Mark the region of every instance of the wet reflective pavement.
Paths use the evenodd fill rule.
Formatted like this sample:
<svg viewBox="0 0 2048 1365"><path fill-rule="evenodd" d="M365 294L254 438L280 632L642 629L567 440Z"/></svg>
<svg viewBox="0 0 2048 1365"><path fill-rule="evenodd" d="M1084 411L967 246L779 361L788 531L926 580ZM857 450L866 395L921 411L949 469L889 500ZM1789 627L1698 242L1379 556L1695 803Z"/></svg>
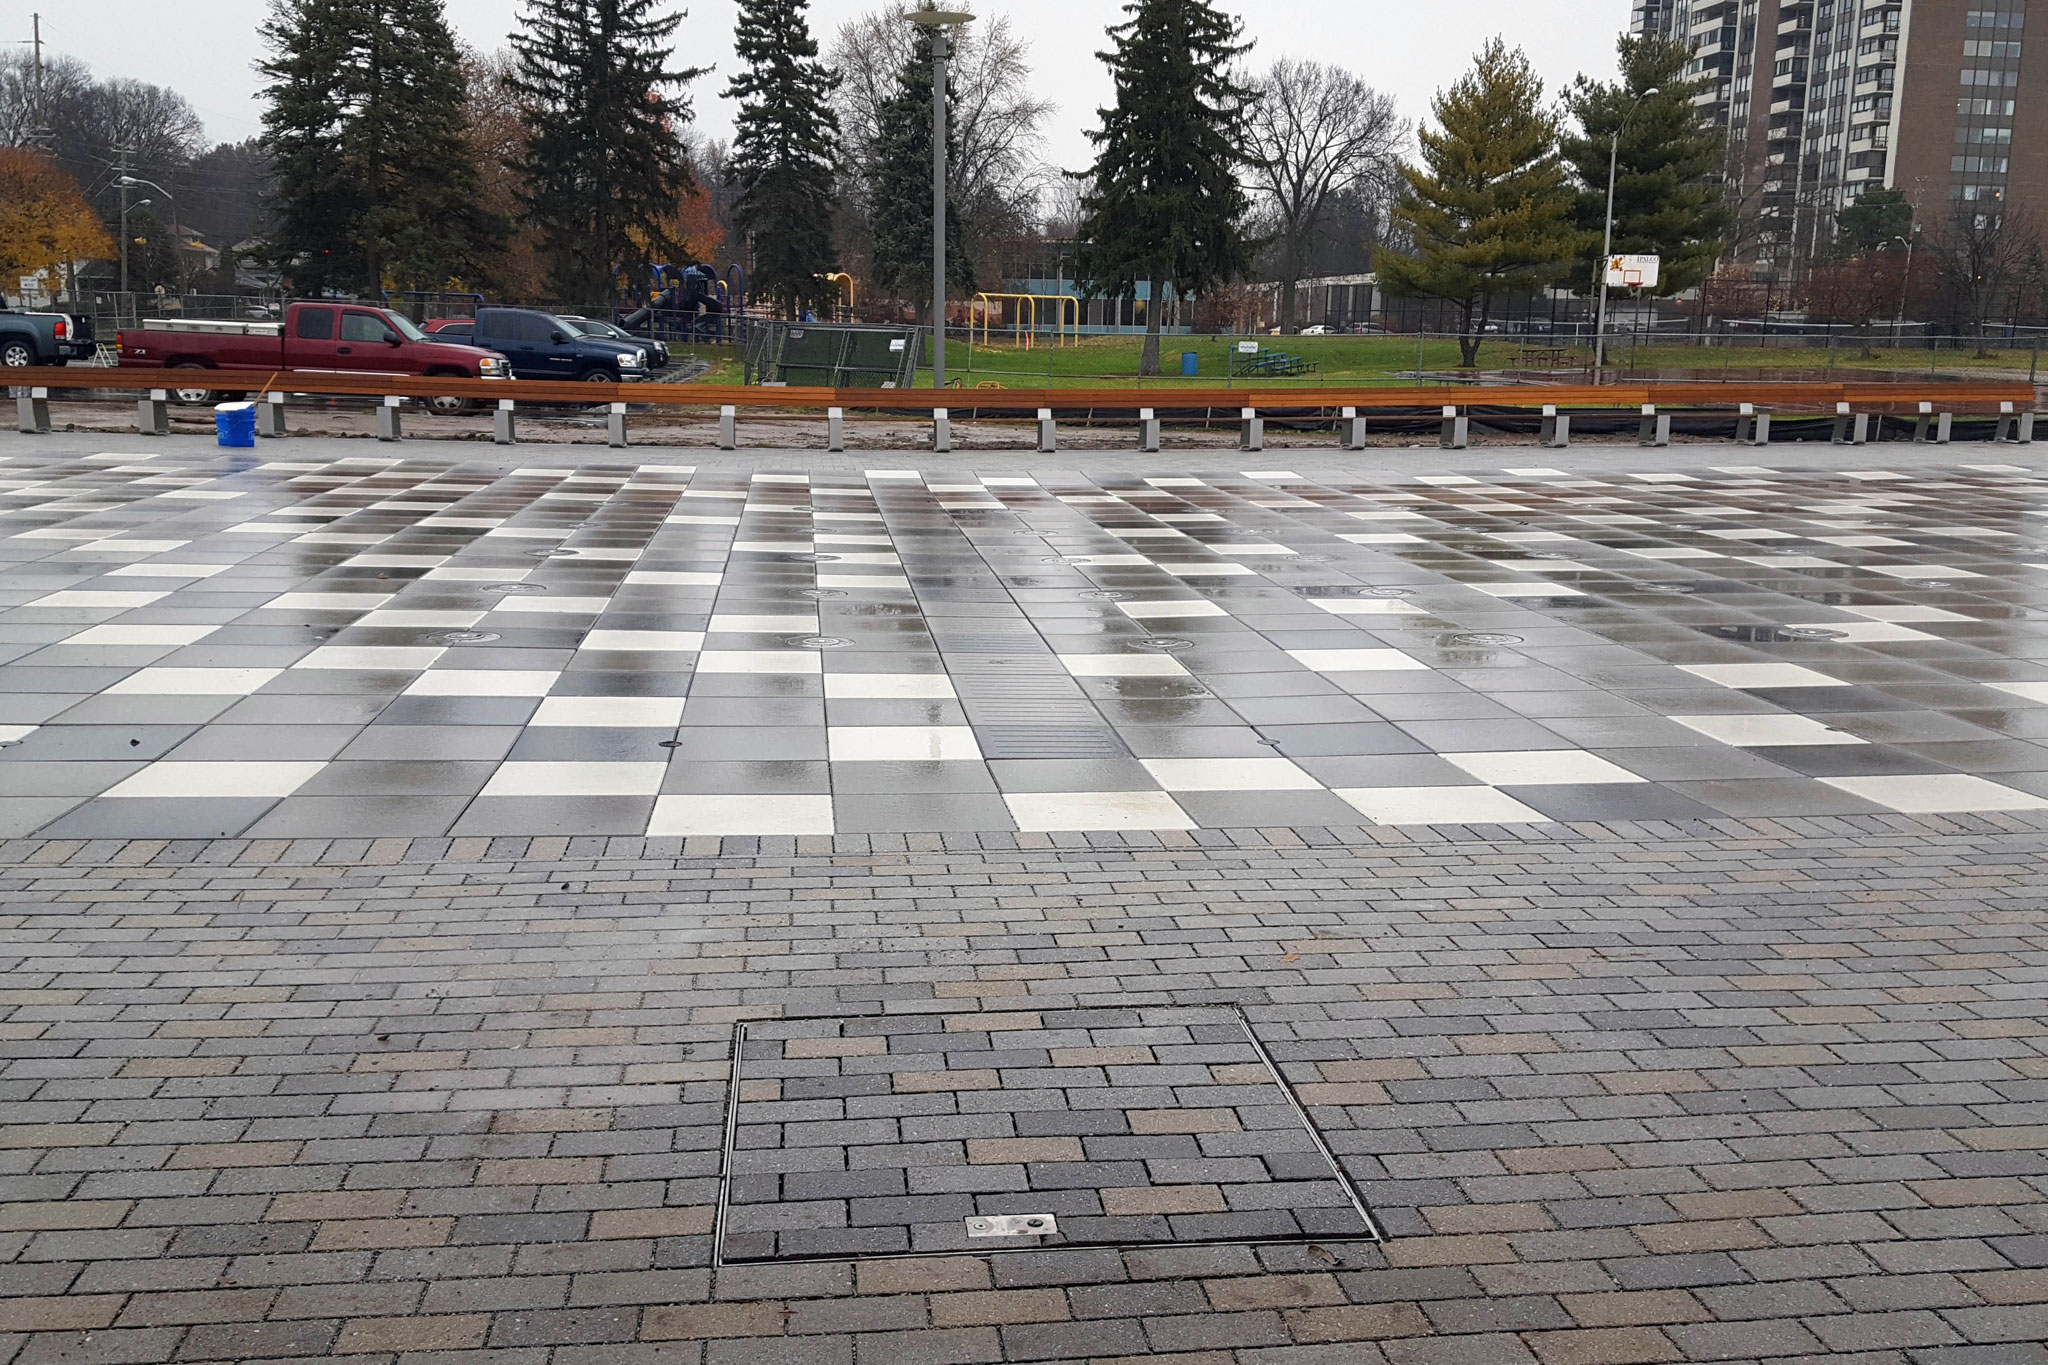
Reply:
<svg viewBox="0 0 2048 1365"><path fill-rule="evenodd" d="M806 456L691 461L687 452L549 452L561 464L510 464L445 448L288 441L239 462L206 444L128 439L89 455L22 440L0 450L0 836L178 838L601 834L652 836L1450 825L2048 809L2048 477L2029 451L1953 446L1942 469L1874 447L1858 469L1800 468L1800 451L1701 448L1698 467L1558 451L1563 466L1385 478L1243 466L1259 456L973 458L825 469Z"/></svg>

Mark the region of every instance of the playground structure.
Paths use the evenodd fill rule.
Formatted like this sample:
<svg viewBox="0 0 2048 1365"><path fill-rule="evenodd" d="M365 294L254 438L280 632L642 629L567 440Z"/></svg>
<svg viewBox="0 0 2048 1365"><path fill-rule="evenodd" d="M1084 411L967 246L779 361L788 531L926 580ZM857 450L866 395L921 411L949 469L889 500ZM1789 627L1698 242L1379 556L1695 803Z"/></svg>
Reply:
<svg viewBox="0 0 2048 1365"><path fill-rule="evenodd" d="M747 301L746 274L737 263L726 266L722 277L712 265L653 265L620 272L610 319L627 331L682 344L725 343L742 340Z"/></svg>
<svg viewBox="0 0 2048 1365"><path fill-rule="evenodd" d="M824 279L839 286L843 301L837 306L841 315L839 321L852 322L857 304L857 289L854 277L847 272L834 272L824 275Z"/></svg>
<svg viewBox="0 0 2048 1365"><path fill-rule="evenodd" d="M1018 305L1011 326L1013 336L1025 350L1033 350L1039 329L1038 306L1041 302L1053 304L1054 308L1050 345L1056 348L1062 344L1078 345L1081 331L1081 300L1072 294L1048 295L981 292L974 296L970 318L970 343L974 340L978 328L981 344L991 343L992 318L1000 301L1004 313L1009 314L1008 302L1014 301ZM1069 304L1072 310L1071 336L1068 331Z"/></svg>

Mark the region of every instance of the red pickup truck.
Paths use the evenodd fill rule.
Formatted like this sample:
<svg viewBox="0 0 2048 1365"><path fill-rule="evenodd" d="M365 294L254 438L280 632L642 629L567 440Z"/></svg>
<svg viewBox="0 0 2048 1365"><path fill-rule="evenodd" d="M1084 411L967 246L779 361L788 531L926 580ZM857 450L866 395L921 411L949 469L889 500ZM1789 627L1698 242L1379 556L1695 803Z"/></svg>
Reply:
<svg viewBox="0 0 2048 1365"><path fill-rule="evenodd" d="M401 376L458 376L476 378L509 378L510 368L504 356L484 348L433 339L398 312L362 304L308 302L291 304L282 323L158 319L117 333L120 367L176 369L250 369ZM234 401L245 395L171 387L175 398L184 403ZM470 407L470 399L438 398L429 401L436 411L458 412Z"/></svg>

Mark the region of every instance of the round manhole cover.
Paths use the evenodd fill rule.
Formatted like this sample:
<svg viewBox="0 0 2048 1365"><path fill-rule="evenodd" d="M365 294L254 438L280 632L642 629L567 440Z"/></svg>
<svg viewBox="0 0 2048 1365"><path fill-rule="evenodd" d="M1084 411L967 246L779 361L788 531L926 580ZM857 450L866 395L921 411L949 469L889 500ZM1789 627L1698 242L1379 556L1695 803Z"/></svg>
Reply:
<svg viewBox="0 0 2048 1365"><path fill-rule="evenodd" d="M1197 643L1193 640L1181 637L1153 636L1135 642L1138 648L1158 652L1178 652L1194 648Z"/></svg>
<svg viewBox="0 0 2048 1365"><path fill-rule="evenodd" d="M1438 644L1451 647L1498 647L1515 645L1523 642L1523 637L1511 634L1484 632L1459 632L1439 637Z"/></svg>
<svg viewBox="0 0 2048 1365"><path fill-rule="evenodd" d="M1814 627L1786 627L1783 633L1791 639L1811 641L1836 641L1848 639L1848 633L1843 631Z"/></svg>
<svg viewBox="0 0 2048 1365"><path fill-rule="evenodd" d="M1647 593L1662 595L1688 595L1696 593L1698 589L1694 585L1677 583L1647 583L1640 585L1640 590Z"/></svg>
<svg viewBox="0 0 2048 1365"><path fill-rule="evenodd" d="M681 747L686 742L679 739L664 740L659 742L659 747L663 747L673 749Z"/></svg>
<svg viewBox="0 0 2048 1365"><path fill-rule="evenodd" d="M1079 600L1100 601L1118 601L1128 599L1129 593L1113 590L1088 590L1078 594Z"/></svg>
<svg viewBox="0 0 2048 1365"><path fill-rule="evenodd" d="M1377 598L1405 598L1413 595L1413 590L1395 587L1373 587L1365 590L1361 595Z"/></svg>
<svg viewBox="0 0 2048 1365"><path fill-rule="evenodd" d="M1916 587L1934 589L1945 589L1955 586L1952 582L1944 580L1910 580L1911 585Z"/></svg>
<svg viewBox="0 0 2048 1365"><path fill-rule="evenodd" d="M787 643L793 647L808 649L836 649L849 647L855 642L845 638L815 635L790 638Z"/></svg>
<svg viewBox="0 0 2048 1365"><path fill-rule="evenodd" d="M434 638L440 643L447 645L462 645L488 643L500 640L501 636L497 633L477 630L463 630L444 633Z"/></svg>
<svg viewBox="0 0 2048 1365"><path fill-rule="evenodd" d="M823 588L810 588L801 590L799 595L810 599L819 600L842 598L848 595L845 590Z"/></svg>
<svg viewBox="0 0 2048 1365"><path fill-rule="evenodd" d="M548 589L544 585L525 583L503 583L488 585L482 590L487 593L506 595L537 595L546 593Z"/></svg>
<svg viewBox="0 0 2048 1365"><path fill-rule="evenodd" d="M812 564L838 562L840 557L836 555L812 553L789 553L776 556L776 562L787 563L807 563Z"/></svg>
<svg viewBox="0 0 2048 1365"><path fill-rule="evenodd" d="M580 555L580 551L566 548L544 548L526 552L527 557L541 560L575 558Z"/></svg>

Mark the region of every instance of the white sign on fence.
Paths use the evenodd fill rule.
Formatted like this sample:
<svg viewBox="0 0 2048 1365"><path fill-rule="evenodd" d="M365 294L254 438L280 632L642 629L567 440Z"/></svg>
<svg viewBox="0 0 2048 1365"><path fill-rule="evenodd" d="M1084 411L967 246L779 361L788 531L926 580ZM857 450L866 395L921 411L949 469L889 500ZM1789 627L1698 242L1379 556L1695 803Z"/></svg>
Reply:
<svg viewBox="0 0 2048 1365"><path fill-rule="evenodd" d="M1253 341L1246 341L1238 343L1237 349L1240 354L1254 355L1260 351L1260 343Z"/></svg>
<svg viewBox="0 0 2048 1365"><path fill-rule="evenodd" d="M1654 255L1615 255L1607 258L1606 282L1611 287L1640 288L1654 288L1659 284L1661 257Z"/></svg>

